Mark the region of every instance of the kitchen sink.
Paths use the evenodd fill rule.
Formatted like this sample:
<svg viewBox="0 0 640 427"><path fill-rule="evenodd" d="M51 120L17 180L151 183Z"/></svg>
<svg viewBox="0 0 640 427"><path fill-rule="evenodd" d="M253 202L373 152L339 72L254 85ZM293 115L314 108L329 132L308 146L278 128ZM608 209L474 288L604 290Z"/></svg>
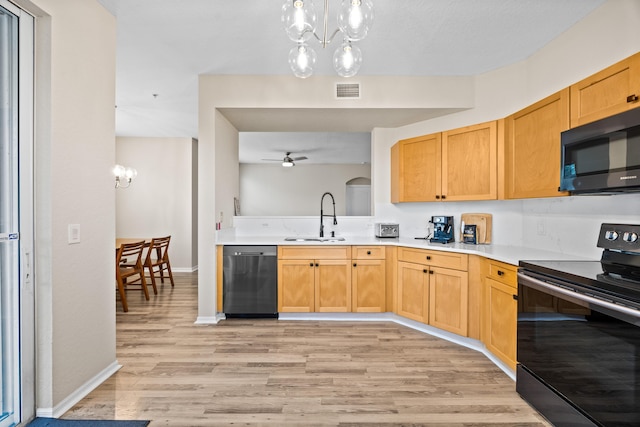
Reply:
<svg viewBox="0 0 640 427"><path fill-rule="evenodd" d="M345 237L287 237L283 240L287 241L310 242L330 242L345 241Z"/></svg>

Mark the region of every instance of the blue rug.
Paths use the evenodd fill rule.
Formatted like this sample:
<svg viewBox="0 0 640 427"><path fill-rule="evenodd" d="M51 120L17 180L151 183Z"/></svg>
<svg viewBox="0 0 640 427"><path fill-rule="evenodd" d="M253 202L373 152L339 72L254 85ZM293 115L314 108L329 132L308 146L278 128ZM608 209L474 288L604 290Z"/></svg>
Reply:
<svg viewBox="0 0 640 427"><path fill-rule="evenodd" d="M86 420L66 419L44 418L39 417L28 423L26 427L107 427L146 427L151 421L121 420L123 421L115 420Z"/></svg>

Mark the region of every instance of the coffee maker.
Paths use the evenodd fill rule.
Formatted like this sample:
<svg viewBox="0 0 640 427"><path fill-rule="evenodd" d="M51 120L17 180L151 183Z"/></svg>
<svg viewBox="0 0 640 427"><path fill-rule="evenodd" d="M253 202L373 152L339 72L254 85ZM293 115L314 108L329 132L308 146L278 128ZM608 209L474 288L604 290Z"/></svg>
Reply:
<svg viewBox="0 0 640 427"><path fill-rule="evenodd" d="M452 216L432 216L429 222L433 224L433 234L431 238L430 237L430 242L445 243L455 242L454 235L454 221Z"/></svg>

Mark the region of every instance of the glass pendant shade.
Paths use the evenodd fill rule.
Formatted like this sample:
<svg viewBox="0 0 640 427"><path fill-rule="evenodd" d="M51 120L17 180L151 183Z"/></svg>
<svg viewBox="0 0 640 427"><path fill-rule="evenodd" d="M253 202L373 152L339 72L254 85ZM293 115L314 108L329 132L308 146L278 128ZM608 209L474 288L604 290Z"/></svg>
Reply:
<svg viewBox="0 0 640 427"><path fill-rule="evenodd" d="M282 13L281 17L282 23L287 34L290 39L297 42L303 40L307 40L312 36L316 29L317 16L314 5L312 0L285 0L282 7Z"/></svg>
<svg viewBox="0 0 640 427"><path fill-rule="evenodd" d="M126 179L130 181L131 180L137 177L137 170L134 168L127 167L126 169L125 167L125 175Z"/></svg>
<svg viewBox="0 0 640 427"><path fill-rule="evenodd" d="M306 78L312 75L317 57L316 52L305 43L300 43L289 51L289 64L295 76L302 78Z"/></svg>
<svg viewBox="0 0 640 427"><path fill-rule="evenodd" d="M373 5L370 0L342 0L338 16L338 26L343 33L352 41L357 41L365 38L373 22L374 16L374 12Z"/></svg>
<svg viewBox="0 0 640 427"><path fill-rule="evenodd" d="M351 45L349 41L345 40L341 46L334 52L333 59L334 68L338 75L342 77L351 77L357 74L362 63L362 54L360 49L356 46Z"/></svg>

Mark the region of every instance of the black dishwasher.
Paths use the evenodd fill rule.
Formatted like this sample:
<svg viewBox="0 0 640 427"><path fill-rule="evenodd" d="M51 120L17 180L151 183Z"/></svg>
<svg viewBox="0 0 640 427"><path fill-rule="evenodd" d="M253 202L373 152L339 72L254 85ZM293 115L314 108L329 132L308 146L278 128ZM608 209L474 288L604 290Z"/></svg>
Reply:
<svg viewBox="0 0 640 427"><path fill-rule="evenodd" d="M277 318L277 246L224 246L223 251L223 311L227 317L260 317Z"/></svg>

